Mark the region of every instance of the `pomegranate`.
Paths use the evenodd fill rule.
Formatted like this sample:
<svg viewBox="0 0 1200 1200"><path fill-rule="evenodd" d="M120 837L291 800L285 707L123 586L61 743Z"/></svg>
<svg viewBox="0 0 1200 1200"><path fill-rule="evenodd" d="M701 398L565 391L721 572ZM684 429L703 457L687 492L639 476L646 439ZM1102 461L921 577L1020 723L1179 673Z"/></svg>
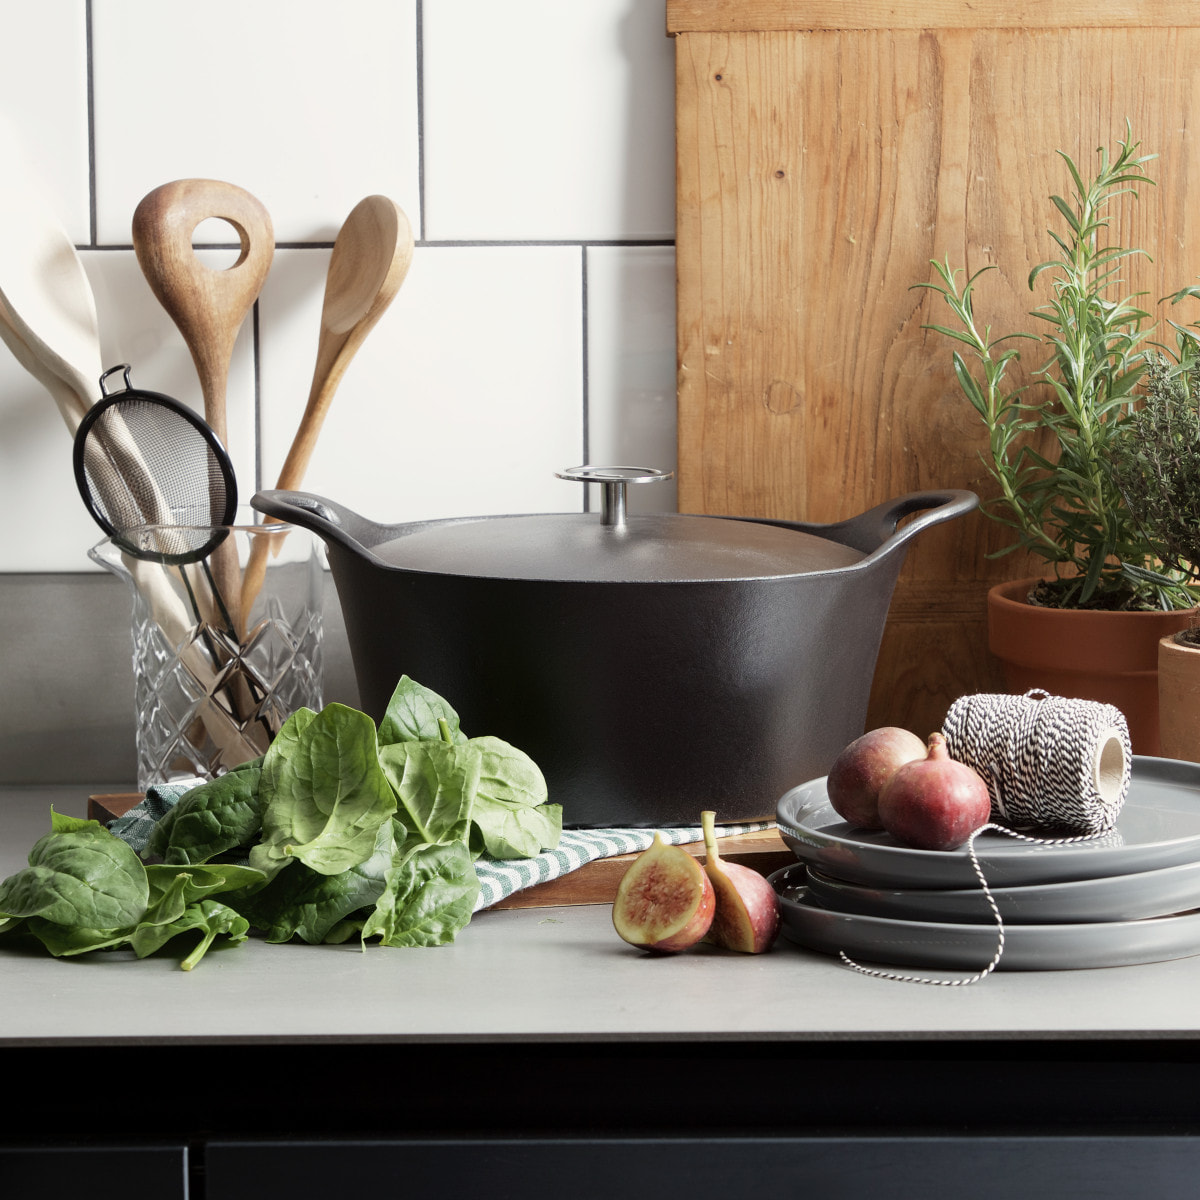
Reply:
<svg viewBox="0 0 1200 1200"><path fill-rule="evenodd" d="M991 806L990 795L983 779L971 768L950 758L943 734L930 734L927 757L905 764L895 771L879 795L878 810L882 827L898 840L912 847L927 850L951 850L963 845L971 834L989 821Z"/></svg>

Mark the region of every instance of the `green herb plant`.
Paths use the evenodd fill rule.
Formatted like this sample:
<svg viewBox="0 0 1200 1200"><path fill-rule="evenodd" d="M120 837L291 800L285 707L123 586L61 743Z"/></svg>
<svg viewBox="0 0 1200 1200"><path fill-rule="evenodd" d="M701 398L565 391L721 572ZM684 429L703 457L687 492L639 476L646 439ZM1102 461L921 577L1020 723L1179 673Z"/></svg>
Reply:
<svg viewBox="0 0 1200 1200"><path fill-rule="evenodd" d="M52 829L30 851L29 866L0 883L0 934L27 934L56 956L126 947L142 958L183 933L199 934L199 941L182 963L189 970L218 938L238 943L256 928L271 942L341 943L353 936L391 946L430 946L448 943L469 923L480 888L472 863L483 853L495 858L527 858L559 844L562 807L548 803L546 780L526 754L496 737L467 738L453 709L438 695L405 676L400 680L378 730L368 715L338 703L292 713L264 756L186 792L155 826L143 857L99 823L52 814Z"/></svg>
<svg viewBox="0 0 1200 1200"><path fill-rule="evenodd" d="M1164 577L1186 579L1192 586L1200 582L1200 358L1195 337L1190 330L1179 330L1177 365L1162 356L1152 356L1147 361L1143 403L1129 422L1129 436L1123 438L1112 461L1114 476L1127 506L1146 538L1154 544L1163 569L1146 573L1150 584ZM1200 641L1200 630L1194 627L1185 633L1188 641Z"/></svg>
<svg viewBox="0 0 1200 1200"><path fill-rule="evenodd" d="M1013 531L1013 541L994 556L1022 549L1049 563L1055 578L1038 585L1030 600L1047 606L1136 610L1186 608L1196 603L1184 575L1158 562L1157 548L1126 504L1111 465L1133 430L1139 386L1154 351L1148 313L1139 306L1141 293L1125 294L1119 272L1125 260L1145 252L1105 244L1113 203L1153 184L1144 167L1154 156L1142 156L1128 126L1114 156L1100 146L1098 170L1086 180L1070 157L1060 151L1072 183L1071 196L1050 198L1066 230L1050 230L1056 256L1033 267L1027 280L1031 291L1044 275L1051 281L1051 297L1029 314L1041 323L1041 335L1022 330L997 337L975 317L976 284L990 266L967 276L948 261L931 263L941 281L913 285L940 293L958 323L926 326L960 344L953 352L953 367L960 389L984 422L989 440L984 462L1000 492L984 502L984 512ZM1036 343L1044 356L1025 385L1011 383L1023 339Z"/></svg>

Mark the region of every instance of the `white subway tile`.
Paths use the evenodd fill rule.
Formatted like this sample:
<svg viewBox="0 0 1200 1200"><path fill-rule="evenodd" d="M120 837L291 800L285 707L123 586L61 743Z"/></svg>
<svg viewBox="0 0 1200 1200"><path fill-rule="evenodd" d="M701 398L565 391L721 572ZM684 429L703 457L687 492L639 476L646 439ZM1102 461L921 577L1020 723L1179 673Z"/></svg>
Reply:
<svg viewBox="0 0 1200 1200"><path fill-rule="evenodd" d="M671 247L588 247L587 258L588 421L590 461L598 465L632 465L674 471L676 464L675 255ZM678 491L674 480L630 487L628 505L632 512L675 511Z"/></svg>
<svg viewBox="0 0 1200 1200"><path fill-rule="evenodd" d="M579 462L582 451L582 258L578 247L419 247L400 293L350 365L335 396L302 487L385 523L450 516L509 512L578 511L583 499L571 484L554 479L554 471ZM281 250L262 298L261 339L263 477L273 485L305 406L314 367L328 251Z"/></svg>
<svg viewBox="0 0 1200 1200"><path fill-rule="evenodd" d="M344 216L363 195L382 192L396 199L416 222L419 215L419 185L415 0L206 0L203 5L155 0L100 0L93 8L97 219L100 243L129 244L132 212L145 193L174 178L217 178L238 184L259 198L271 213L278 241L331 241Z"/></svg>
<svg viewBox="0 0 1200 1200"><path fill-rule="evenodd" d="M4 536L0 540L0 572L75 571L87 569L86 550L104 536L85 510L74 481L71 458L73 441L48 392L20 367L4 345L0 344L0 505L9 516Z"/></svg>
<svg viewBox="0 0 1200 1200"><path fill-rule="evenodd" d="M3 68L0 72L0 120L36 162L55 205L55 214L76 245L91 241L90 214L85 6L82 0L35 4L25 0L0 0L0 46L4 47ZM0 230L0 236L14 236L18 231Z"/></svg>
<svg viewBox="0 0 1200 1200"><path fill-rule="evenodd" d="M583 4L546 0L430 0L423 9L425 191L427 204L425 234L429 239L670 239L674 228L674 59L661 0L590 0Z"/></svg>

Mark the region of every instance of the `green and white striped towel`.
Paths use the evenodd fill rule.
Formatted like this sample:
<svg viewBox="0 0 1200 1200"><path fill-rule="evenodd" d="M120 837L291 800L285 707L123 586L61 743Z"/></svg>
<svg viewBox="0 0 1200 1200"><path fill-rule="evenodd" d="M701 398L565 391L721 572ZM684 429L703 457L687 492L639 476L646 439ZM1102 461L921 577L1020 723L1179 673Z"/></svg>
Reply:
<svg viewBox="0 0 1200 1200"><path fill-rule="evenodd" d="M558 848L525 859L499 860L482 857L476 861L475 868L481 887L474 911L490 907L518 891L568 874L595 860L644 850L651 845L656 830L652 828L629 827L595 829L563 830ZM108 825L109 830L140 853L145 852L153 826L184 794L200 780L178 782L151 787L141 802ZM704 839L701 826L657 828L664 842L677 845L695 843ZM772 820L723 826L719 830L722 837L773 828Z"/></svg>

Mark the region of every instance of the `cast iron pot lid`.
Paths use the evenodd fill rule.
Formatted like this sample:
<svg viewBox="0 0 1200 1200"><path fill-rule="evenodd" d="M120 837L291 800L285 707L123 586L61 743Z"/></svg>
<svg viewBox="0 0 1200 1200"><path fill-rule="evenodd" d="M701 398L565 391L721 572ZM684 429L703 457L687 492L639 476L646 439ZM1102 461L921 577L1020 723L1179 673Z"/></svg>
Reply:
<svg viewBox="0 0 1200 1200"><path fill-rule="evenodd" d="M571 513L439 519L386 529L387 539L369 547L372 554L388 566L447 575L513 579L581 581L711 581L771 578L847 568L865 559L864 552L801 530L745 519L673 514L629 515L626 510L626 484L668 480L672 474L647 468L581 466L557 473L561 479L602 483L602 513Z"/></svg>

